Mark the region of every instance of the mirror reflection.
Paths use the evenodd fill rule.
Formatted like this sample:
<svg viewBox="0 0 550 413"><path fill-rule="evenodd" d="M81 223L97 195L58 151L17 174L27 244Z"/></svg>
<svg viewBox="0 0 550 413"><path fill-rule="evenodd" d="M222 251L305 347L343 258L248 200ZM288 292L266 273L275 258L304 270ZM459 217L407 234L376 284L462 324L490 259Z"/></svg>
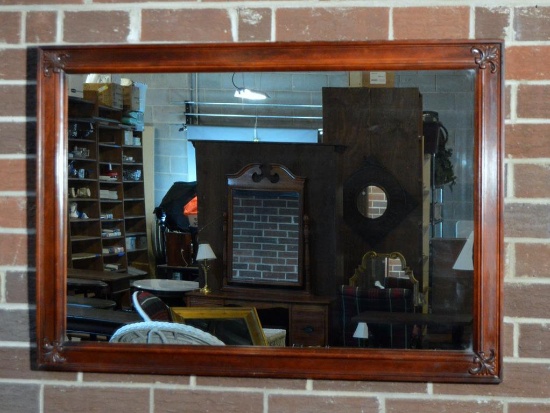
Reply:
<svg viewBox="0 0 550 413"><path fill-rule="evenodd" d="M385 191L378 186L370 185L363 189L357 197L357 208L364 217L371 219L375 219L381 217L387 209L387 196Z"/></svg>
<svg viewBox="0 0 550 413"><path fill-rule="evenodd" d="M262 331L283 333L286 346L326 346L445 349L464 349L472 346L473 270L472 256L473 192L474 72L468 71L393 72L385 85L373 84L369 72L261 73L163 74L69 75L68 194L69 208L67 336L71 340L109 340L118 328L141 321L186 323L160 314L159 308L211 308L236 306L255 309ZM310 245L300 262L298 251L284 251L291 260L311 273L305 284L296 276L281 285L251 282L259 275L245 275L236 267L251 264L259 258L243 255L248 246L262 244L249 233L236 233L236 222L250 226L251 217L269 225L268 208L246 211L229 211L227 177L252 163L279 163L304 180L303 213L310 218ZM373 158L396 178L412 200L409 214L380 240L367 240L343 219L338 187L369 158ZM379 182L369 180L356 195L357 210L366 220L388 219L388 193ZM281 259L279 229L269 226L258 237L276 239L275 246L261 253L274 263ZM197 260L198 243L208 243L214 251L207 274ZM268 94L269 98L259 101L236 98L233 79L239 79L239 88ZM136 291L148 291L153 297L149 303L139 303L150 319L143 318L131 296ZM290 232L303 234L298 226L301 214L295 214ZM252 200L242 190L233 199ZM354 289L353 303L346 301L349 288ZM210 292L199 291L206 279ZM257 269L268 265L266 261L255 263ZM357 282L357 273L369 274ZM226 263L234 263L229 275ZM230 241L226 227L233 228ZM277 197L290 198L291 191ZM240 345L237 340L223 344Z"/></svg>

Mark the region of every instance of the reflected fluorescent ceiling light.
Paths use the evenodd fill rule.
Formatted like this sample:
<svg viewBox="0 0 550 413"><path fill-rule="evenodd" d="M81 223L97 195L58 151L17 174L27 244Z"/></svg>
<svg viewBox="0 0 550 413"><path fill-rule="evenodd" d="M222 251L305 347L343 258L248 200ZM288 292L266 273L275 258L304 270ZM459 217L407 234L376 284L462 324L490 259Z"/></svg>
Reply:
<svg viewBox="0 0 550 413"><path fill-rule="evenodd" d="M264 100L271 97L267 93L250 89L243 87L241 88L236 85L234 81L235 73L233 73L232 80L233 85L236 89L234 96L238 98L252 100Z"/></svg>

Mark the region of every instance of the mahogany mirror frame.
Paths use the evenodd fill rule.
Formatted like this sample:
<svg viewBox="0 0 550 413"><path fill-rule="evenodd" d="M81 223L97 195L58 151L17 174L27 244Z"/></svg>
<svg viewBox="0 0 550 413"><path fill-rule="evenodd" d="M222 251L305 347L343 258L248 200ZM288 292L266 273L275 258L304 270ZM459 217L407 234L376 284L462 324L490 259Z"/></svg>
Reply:
<svg viewBox="0 0 550 413"><path fill-rule="evenodd" d="M37 364L40 369L97 372L324 379L449 382L498 383L502 376L502 353L503 183L503 43L499 40L467 40L459 41L343 42L209 44L65 46L40 47L38 51L37 96L37 152L36 293ZM338 348L213 347L65 342L66 317L67 231L67 83L65 74L108 73L280 71L454 70L475 70L474 231L474 302L473 341L470 349L452 351Z"/></svg>

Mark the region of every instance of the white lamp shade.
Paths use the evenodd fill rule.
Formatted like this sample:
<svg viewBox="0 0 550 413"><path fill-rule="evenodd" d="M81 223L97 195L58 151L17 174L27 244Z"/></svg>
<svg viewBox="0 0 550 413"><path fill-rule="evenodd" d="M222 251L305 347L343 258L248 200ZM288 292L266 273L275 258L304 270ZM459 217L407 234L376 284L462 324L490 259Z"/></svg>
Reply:
<svg viewBox="0 0 550 413"><path fill-rule="evenodd" d="M216 257L209 243L205 243L203 244L199 244L198 250L196 258L197 261L210 260L216 259Z"/></svg>
<svg viewBox="0 0 550 413"><path fill-rule="evenodd" d="M365 339L367 339L369 335L368 332L368 327L366 323L364 322L359 322L355 331L353 335L354 338Z"/></svg>

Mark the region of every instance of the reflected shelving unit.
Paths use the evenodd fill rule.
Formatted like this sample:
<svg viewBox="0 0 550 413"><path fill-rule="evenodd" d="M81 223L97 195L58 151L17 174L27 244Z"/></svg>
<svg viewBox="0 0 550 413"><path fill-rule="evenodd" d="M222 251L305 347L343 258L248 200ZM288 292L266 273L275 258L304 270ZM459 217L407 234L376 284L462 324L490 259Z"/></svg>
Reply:
<svg viewBox="0 0 550 413"><path fill-rule="evenodd" d="M123 110L101 105L96 102L76 97L69 97L69 116L68 159L69 167L68 190L69 217L68 252L69 268L103 271L130 272L136 267L142 268L148 267L143 170L143 153L141 143L142 133L121 122Z"/></svg>

